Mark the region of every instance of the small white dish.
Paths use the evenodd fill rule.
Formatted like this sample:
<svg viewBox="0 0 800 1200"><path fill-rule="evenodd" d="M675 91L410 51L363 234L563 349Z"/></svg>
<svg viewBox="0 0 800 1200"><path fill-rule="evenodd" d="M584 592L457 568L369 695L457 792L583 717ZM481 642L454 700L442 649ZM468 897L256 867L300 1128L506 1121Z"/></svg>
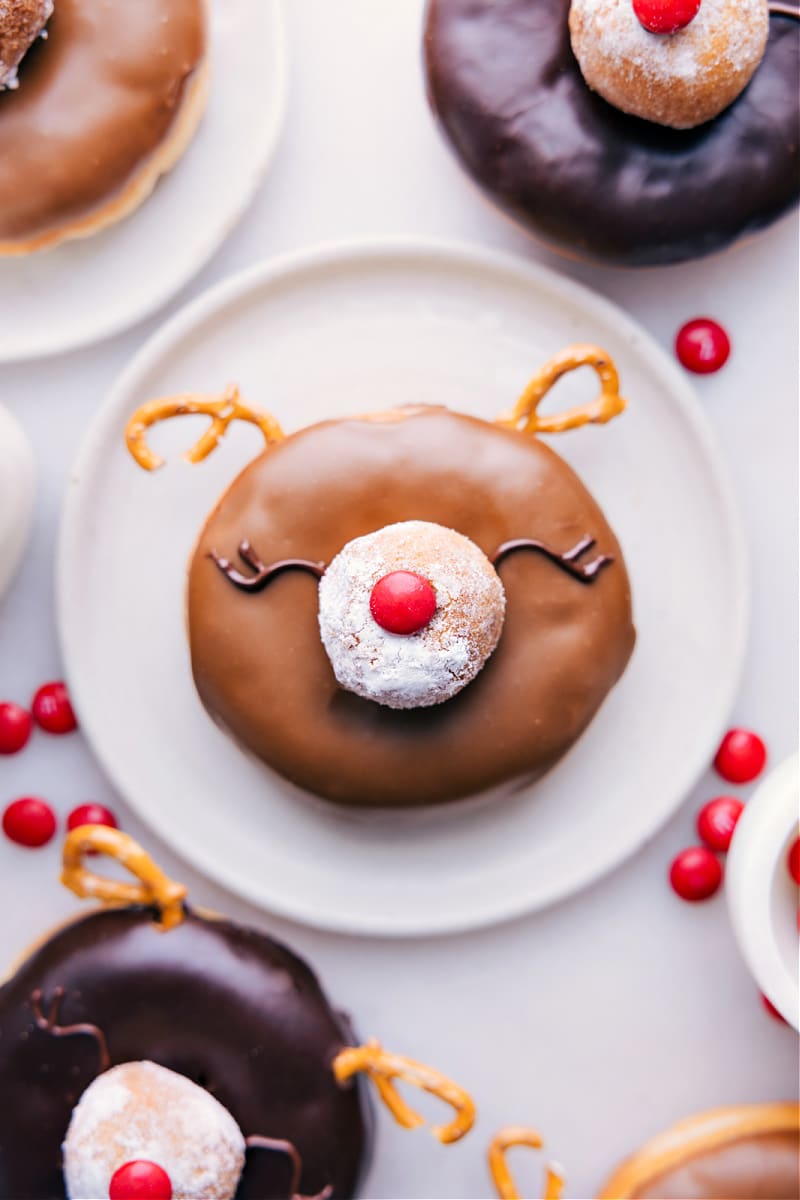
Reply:
<svg viewBox="0 0 800 1200"><path fill-rule="evenodd" d="M122 221L89 238L67 242L54 249L18 258L0 259L0 363L41 358L101 340L128 327L155 311L192 278L222 243L249 205L272 157L283 122L286 98L286 45L281 0L211 0L211 72L207 109L185 154L138 209Z"/></svg>
<svg viewBox="0 0 800 1200"><path fill-rule="evenodd" d="M34 458L30 442L22 427L6 408L0 406L0 598L6 592L17 569L28 540L33 517L36 487Z"/></svg>
<svg viewBox="0 0 800 1200"><path fill-rule="evenodd" d="M798 889L789 872L787 861L791 845L800 832L800 779L798 773L798 759L796 755L786 760L767 775L746 805L736 826L726 863L726 891L733 927L744 958L761 991L794 1029L800 1029L800 991L798 980L800 945L797 921Z"/></svg>
<svg viewBox="0 0 800 1200"><path fill-rule="evenodd" d="M396 240L318 249L263 264L216 287L171 320L137 355L94 420L70 476L61 532L57 588L60 630L69 681L85 734L120 791L172 846L208 875L263 907L309 924L361 934L429 935L485 925L554 902L595 880L635 851L675 811L714 753L733 702L744 650L749 590L742 532L728 478L690 384L675 364L632 319L603 298L547 269L488 251ZM151 440L169 464L154 476L140 471L124 448L125 421L144 400L188 389L212 391L234 380L248 399L272 410L287 431L323 418L409 403L439 403L489 418L504 410L537 368L568 343L591 341L604 346L617 362L630 408L619 421L552 439L598 499L622 544L632 581L638 643L626 673L578 744L544 780L490 804L470 801L421 814L360 817L303 797L235 745L208 717L193 687L184 624L185 575L189 555L209 509L262 443L250 427L232 428L222 447L204 464L191 468L178 457L199 432L195 417L162 424ZM558 404L578 404L593 393L594 379L581 372L558 383Z"/></svg>

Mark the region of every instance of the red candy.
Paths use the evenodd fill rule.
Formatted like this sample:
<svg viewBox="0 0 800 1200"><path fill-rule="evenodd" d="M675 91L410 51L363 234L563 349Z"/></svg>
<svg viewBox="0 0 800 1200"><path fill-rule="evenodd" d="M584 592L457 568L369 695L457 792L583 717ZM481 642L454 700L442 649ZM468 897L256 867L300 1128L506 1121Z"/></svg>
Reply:
<svg viewBox="0 0 800 1200"><path fill-rule="evenodd" d="M678 332L675 342L675 349L678 359L685 368L695 373L702 374L712 373L720 369L726 362L730 354L730 341L724 329L716 322L708 318L697 318L684 325Z"/></svg>
<svg viewBox="0 0 800 1200"><path fill-rule="evenodd" d="M61 682L49 682L38 689L32 703L33 716L42 729L53 734L65 734L72 731L78 726L65 685Z"/></svg>
<svg viewBox="0 0 800 1200"><path fill-rule="evenodd" d="M650 32L658 34L672 34L687 26L696 16L700 8L701 0L633 0L633 9L640 23Z"/></svg>
<svg viewBox="0 0 800 1200"><path fill-rule="evenodd" d="M697 831L703 842L713 851L728 852L733 833L744 806L743 802L732 796L719 796L706 803L697 815Z"/></svg>
<svg viewBox="0 0 800 1200"><path fill-rule="evenodd" d="M124 1164L114 1172L109 1185L109 1200L171 1200L173 1194L171 1181L167 1173L157 1164L144 1160L136 1160Z"/></svg>
<svg viewBox="0 0 800 1200"><path fill-rule="evenodd" d="M33 722L30 714L20 706L13 702L0 703L0 754L10 755L16 753L24 747L31 734Z"/></svg>
<svg viewBox="0 0 800 1200"><path fill-rule="evenodd" d="M390 573L379 579L373 587L370 599L370 611L376 623L389 632L396 634L409 634L424 628L431 620L436 610L437 603L434 588L427 579L413 572L399 570Z"/></svg>
<svg viewBox="0 0 800 1200"><path fill-rule="evenodd" d="M727 732L720 745L714 760L714 767L719 774L729 782L740 784L752 781L760 774L766 762L767 752L763 741L753 732L741 729L732 729Z"/></svg>
<svg viewBox="0 0 800 1200"><path fill-rule="evenodd" d="M708 848L699 846L685 849L676 856L670 868L670 882L673 889L679 897L690 902L697 902L707 899L717 891L722 881L722 867L719 861Z"/></svg>
<svg viewBox="0 0 800 1200"><path fill-rule="evenodd" d="M118 828L118 822L113 812L104 806L92 803L88 803L79 806L71 811L67 818L67 829L71 831L79 826L91 824L107 826L113 828Z"/></svg>
<svg viewBox="0 0 800 1200"><path fill-rule="evenodd" d="M800 837L797 837L790 848L787 858L788 869L795 883L800 887Z"/></svg>
<svg viewBox="0 0 800 1200"><path fill-rule="evenodd" d="M56 830L56 818L53 811L47 803L37 798L25 797L14 801L5 809L2 819L2 828L7 837L17 844L31 848L43 846L50 841Z"/></svg>

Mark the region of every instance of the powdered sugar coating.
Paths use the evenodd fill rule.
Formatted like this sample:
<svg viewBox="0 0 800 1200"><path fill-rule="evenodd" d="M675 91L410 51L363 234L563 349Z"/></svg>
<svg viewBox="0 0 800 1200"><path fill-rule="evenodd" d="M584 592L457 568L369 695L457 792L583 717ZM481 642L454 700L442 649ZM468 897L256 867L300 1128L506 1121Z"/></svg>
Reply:
<svg viewBox="0 0 800 1200"><path fill-rule="evenodd" d="M18 85L17 69L25 54L36 39L42 32L53 11L53 0L0 0L0 89L15 89Z"/></svg>
<svg viewBox="0 0 800 1200"><path fill-rule="evenodd" d="M111 1177L122 1164L135 1160L153 1161L166 1171L171 1181L174 1200L232 1200L244 1165L245 1147L243 1136L232 1116L213 1096L187 1078L149 1061L120 1064L97 1077L84 1093L73 1112L63 1148L65 1182L70 1200L108 1197Z"/></svg>
<svg viewBox="0 0 800 1200"><path fill-rule="evenodd" d="M742 92L762 60L768 36L769 17L767 0L702 0L697 16L684 28L671 35L652 34L639 23L631 0L572 0L569 19L572 47L588 85L620 110L672 128L692 128L718 115Z"/></svg>
<svg viewBox="0 0 800 1200"><path fill-rule="evenodd" d="M505 613L505 593L497 572L477 545L458 532L433 523L412 520L394 524L349 542L328 566L319 586L319 620L321 636L340 686L364 698L396 709L430 706L451 698L477 675L499 641ZM429 580L437 595L437 610L427 626L411 635L396 635L381 628L371 616L369 605L372 588L383 575L402 569L415 572Z"/></svg>

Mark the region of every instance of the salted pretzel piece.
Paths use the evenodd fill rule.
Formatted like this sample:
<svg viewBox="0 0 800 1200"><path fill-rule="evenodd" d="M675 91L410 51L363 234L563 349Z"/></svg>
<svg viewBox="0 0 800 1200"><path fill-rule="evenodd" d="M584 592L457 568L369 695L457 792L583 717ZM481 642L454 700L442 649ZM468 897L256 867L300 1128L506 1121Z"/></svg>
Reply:
<svg viewBox="0 0 800 1200"><path fill-rule="evenodd" d="M512 410L497 417L494 423L532 434L562 432L590 423L605 424L619 414L626 408L626 401L619 395L619 380L616 368L610 356L601 348L588 344L578 344L566 348L548 361L528 384ZM562 376L583 366L591 366L598 375L601 386L600 394L591 402L550 416L538 416L538 408L545 395Z"/></svg>
<svg viewBox="0 0 800 1200"><path fill-rule="evenodd" d="M475 1106L470 1096L456 1084L430 1067L384 1050L376 1040L372 1039L362 1046L345 1048L334 1058L333 1069L337 1082L343 1083L359 1072L364 1071L375 1085L380 1096L398 1123L405 1128L414 1128L424 1125L424 1119L406 1104L393 1084L393 1079L401 1079L424 1090L446 1102L455 1110L456 1116L450 1123L433 1127L431 1132L443 1144L454 1143L470 1131L475 1119Z"/></svg>
<svg viewBox="0 0 800 1200"><path fill-rule="evenodd" d="M114 904L142 904L156 906L160 915L157 927L164 930L172 929L183 920L183 903L187 890L185 886L168 878L133 838L114 828L98 825L84 825L76 828L66 836L63 851L62 883L81 898L95 898ZM108 879L90 872L83 864L83 856L91 851L100 852L117 860L141 882L134 884Z"/></svg>
<svg viewBox="0 0 800 1200"><path fill-rule="evenodd" d="M146 442L146 429L163 420L178 416L201 414L212 418L210 427L183 457L191 463L199 463L213 452L225 434L230 423L237 419L256 425L261 431L268 445L284 439L284 434L280 425L272 415L242 402L237 385L231 383L220 396L185 393L149 401L135 411L126 425L126 442L130 453L141 467L149 472L164 465L164 460L152 452Z"/></svg>
<svg viewBox="0 0 800 1200"><path fill-rule="evenodd" d="M506 1160L506 1151L513 1146L525 1146L537 1149L542 1148L543 1142L539 1133L534 1129L523 1127L508 1127L499 1131L493 1138L488 1151L489 1169L500 1200L520 1200L520 1195ZM554 1165L548 1164L546 1168L545 1187L542 1200L561 1200L564 1179L561 1173Z"/></svg>

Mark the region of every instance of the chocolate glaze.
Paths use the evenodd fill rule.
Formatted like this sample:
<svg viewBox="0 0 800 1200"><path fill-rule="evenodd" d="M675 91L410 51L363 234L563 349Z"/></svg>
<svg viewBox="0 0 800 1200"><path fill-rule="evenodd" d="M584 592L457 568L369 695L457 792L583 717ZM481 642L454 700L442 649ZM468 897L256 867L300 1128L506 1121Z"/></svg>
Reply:
<svg viewBox="0 0 800 1200"><path fill-rule="evenodd" d="M800 1200L800 1141L797 1133L778 1132L739 1138L717 1149L698 1154L682 1165L652 1179L646 1186L631 1193L631 1200Z"/></svg>
<svg viewBox="0 0 800 1200"><path fill-rule="evenodd" d="M74 222L94 212L119 193L165 139L179 107L186 83L205 52L205 18L201 0L57 0L46 38L35 44L21 63L19 90L0 92L0 241L25 241Z"/></svg>
<svg viewBox="0 0 800 1200"><path fill-rule="evenodd" d="M333 1012L310 968L283 945L226 920L208 920L187 910L185 922L165 933L155 928L151 909L130 907L97 912L64 928L39 947L0 991L0 1074L3 1116L0 1122L0 1196L24 1200L47 1200L65 1196L60 1149L74 1105L99 1070L98 1047L94 1036L54 1036L38 1027L31 997L40 988L45 1014L58 987L65 990L57 1020L64 1025L98 1025L106 1036L111 1064L147 1059L183 1074L207 1089L230 1111L245 1136L259 1135L292 1141L303 1159L301 1190L311 1196L333 1183L335 1197L353 1197L370 1153L371 1118L361 1087L338 1087L330 1068L335 1054L354 1039L345 1019ZM286 1200L292 1176L291 1157L250 1150L236 1200Z"/></svg>
<svg viewBox="0 0 800 1200"><path fill-rule="evenodd" d="M429 0L424 43L430 103L462 164L497 203L547 241L578 255L632 266L666 264L708 254L771 223L796 203L800 194L800 115L798 111L798 21L787 15L772 14L766 54L749 86L723 114L694 130L672 130L623 114L587 88L571 49L567 20L570 0Z"/></svg>
<svg viewBox="0 0 800 1200"><path fill-rule="evenodd" d="M190 566L188 594L189 637L195 682L208 711L244 745L292 781L320 796L349 805L408 807L458 799L517 777L533 779L545 773L579 736L626 665L634 644L629 583L619 547L598 506L569 467L539 440L440 408L417 408L370 418L331 421L304 429L266 451L239 476L208 519ZM339 689L319 636L317 584L295 572L285 572L257 599L236 591L207 555L214 549L231 554L246 534L267 562L297 555L328 563L347 541L404 519L425 520L451 527L471 538L488 555L510 539L532 535L549 545L571 547L588 532L615 562L587 589L537 554L513 554L501 567L507 600L504 630L497 649L476 679L454 698L432 708L395 711Z"/></svg>

